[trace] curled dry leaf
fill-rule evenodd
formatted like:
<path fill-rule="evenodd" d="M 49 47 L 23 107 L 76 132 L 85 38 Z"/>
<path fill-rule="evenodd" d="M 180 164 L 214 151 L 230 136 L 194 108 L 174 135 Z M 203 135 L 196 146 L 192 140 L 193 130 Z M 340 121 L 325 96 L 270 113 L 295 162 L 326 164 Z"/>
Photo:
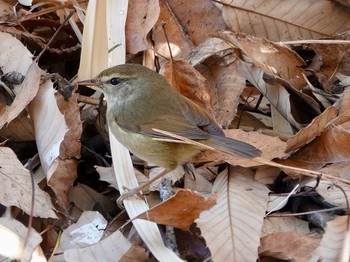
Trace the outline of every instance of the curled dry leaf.
<path fill-rule="evenodd" d="M 347 9 L 326 0 L 313 0 L 301 2 L 297 0 L 284 1 L 282 0 L 258 0 L 250 1 L 240 0 L 236 1 L 228 0 L 222 0 L 224 4 L 222 7 L 222 14 L 225 21 L 229 26 L 232 31 L 239 31 L 255 36 L 267 38 L 273 41 L 282 41 L 300 39 L 317 39 L 326 36 L 344 32 L 349 29 L 347 27 L 350 21 Z"/>
<path fill-rule="evenodd" d="M 33 62 L 29 68 L 27 72 L 26 76 L 22 84 L 21 83 L 21 88 L 10 107 L 5 110 L 0 117 L 0 128 L 2 128 L 4 124 L 8 123 L 18 116 L 33 99 L 37 93 L 39 88 L 40 80 L 41 75 L 43 71 L 39 68 L 37 63 Z"/>
<path fill-rule="evenodd" d="M 216 203 L 217 198 L 217 194 L 213 192 L 208 199 L 207 199 L 189 190 L 179 190 L 175 195 L 171 197 L 167 200 L 155 206 L 149 210 L 139 215 L 134 219 L 143 219 L 155 222 L 158 224 L 161 224 L 171 226 L 185 230 L 189 230 L 189 228 L 194 222 L 198 218 L 199 214 L 205 210 L 212 208 Z"/>
<path fill-rule="evenodd" d="M 158 18 L 160 11 L 159 4 L 157 0 L 150 0 L 146 1 L 142 0 L 129 0 L 127 19 L 126 24 L 126 49 L 127 53 L 135 54 L 148 48 L 147 38 L 146 40 L 147 35 L 151 30 Z"/>
<path fill-rule="evenodd" d="M 196 222 L 202 233 L 211 252 L 213 261 L 255 261 L 258 257 L 258 247 L 260 244 L 260 238 L 268 197 L 268 189 L 263 185 L 254 181 L 254 175 L 250 170 L 237 167 L 231 167 L 228 173 L 227 169 L 216 178 L 213 188 L 213 192 L 218 192 L 219 196 L 217 204 L 209 210 L 201 213 L 200 218 Z"/>
<path fill-rule="evenodd" d="M 32 193 L 31 176 L 30 172 L 25 168 L 17 158 L 14 152 L 10 148 L 0 147 L 0 180 L 2 181 L 0 184 L 0 204 L 7 206 L 16 206 L 22 209 L 25 213 L 30 214 L 31 210 L 31 197 Z M 37 184 L 35 184 L 34 193 L 34 216 L 45 218 L 57 218 L 50 198 L 48 194 L 39 188 Z"/>
<path fill-rule="evenodd" d="M 211 98 L 208 91 L 204 77 L 193 67 L 183 60 L 179 60 L 177 61 L 170 61 L 164 64 L 161 71 L 162 74 L 176 90 L 197 104 L 208 111 L 212 115 L 214 115 L 214 111 L 211 102 Z"/>
<path fill-rule="evenodd" d="M 338 115 L 338 111 L 339 111 L 337 108 L 332 106 L 332 107 L 327 108 L 321 115 L 314 118 L 312 122 L 306 127 L 302 129 L 294 136 L 289 139 L 288 138 L 286 152 L 289 152 L 299 148 L 307 144 L 316 138 L 320 133 L 324 131 L 333 119 Z"/>

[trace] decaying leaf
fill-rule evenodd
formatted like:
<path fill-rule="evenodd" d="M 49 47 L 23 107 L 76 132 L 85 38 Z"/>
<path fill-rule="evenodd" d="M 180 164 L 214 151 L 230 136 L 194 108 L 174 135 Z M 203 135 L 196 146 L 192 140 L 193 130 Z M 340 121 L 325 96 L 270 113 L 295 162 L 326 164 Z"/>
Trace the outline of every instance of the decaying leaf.
<path fill-rule="evenodd" d="M 242 261 L 246 260 L 253 261 L 257 260 L 257 250 L 260 243 L 260 236 L 266 209 L 268 192 L 267 188 L 263 185 L 254 181 L 253 174 L 250 170 L 237 167 L 231 167 L 228 173 L 227 169 L 216 178 L 213 188 L 213 192 L 218 192 L 219 196 L 217 204 L 209 210 L 201 213 L 200 217 L 196 222 L 202 233 L 211 252 L 213 261 Z"/>
<path fill-rule="evenodd" d="M 314 0 L 303 2 L 296 0 L 292 0 L 287 2 L 282 0 L 267 0 L 248 1 L 242 0 L 235 1 L 229 0 L 224 0 L 222 13 L 225 21 L 229 26 L 232 31 L 240 31 L 245 33 L 263 38 L 267 38 L 273 41 L 281 41 L 301 39 L 316 39 L 342 32 L 348 30 L 345 25 L 349 24 L 349 18 L 347 15 L 347 9 L 335 4 L 331 1 L 321 0 Z"/>
<path fill-rule="evenodd" d="M 43 238 L 32 228 L 25 249 L 23 247 L 28 229 L 23 224 L 16 220 L 12 218 L 0 217 L 0 241 L 1 242 L 0 249 L 0 259 L 3 261 L 11 261 L 15 260 L 28 261 L 32 261 L 33 257 L 36 256 L 37 261 L 44 261 L 44 258 L 38 254 L 40 247 L 39 245 Z"/>
<path fill-rule="evenodd" d="M 344 257 L 342 252 L 348 250 L 349 250 L 349 241 L 344 241 L 349 233 L 348 231 L 349 225 L 349 221 L 348 216 L 339 216 L 332 221 L 328 222 L 325 234 L 322 239 L 321 243 L 314 252 L 312 258 L 308 261 L 318 261 L 322 260 L 327 261 L 349 261 L 349 256 L 347 251 L 343 253 L 348 255 Z"/>
<path fill-rule="evenodd" d="M 120 231 L 117 231 L 103 240 L 93 245 L 87 247 L 81 248 L 77 248 L 69 249 L 64 252 L 64 256 L 65 260 L 69 262 L 80 261 L 119 261 L 126 252 L 130 249 L 131 245 L 130 243 L 123 235 Z"/>
<path fill-rule="evenodd" d="M 203 108 L 205 108 L 211 115 L 215 115 L 213 109 L 211 102 L 211 98 L 206 87 L 205 78 L 193 67 L 183 60 L 176 61 L 170 61 L 165 63 L 163 67 L 161 72 L 173 87 L 176 90 Z"/>
<path fill-rule="evenodd" d="M 128 53 L 135 54 L 148 48 L 147 39 L 146 40 L 147 35 L 154 25 L 158 18 L 160 10 L 158 1 L 154 0 L 142 1 L 144 0 L 131 0 L 129 2 L 127 19 L 126 26 L 126 50 Z"/>
<path fill-rule="evenodd" d="M 0 147 L 0 175 L 1 179 L 0 188 L 1 186 L 0 195 L 0 204 L 7 206 L 16 206 L 20 208 L 29 215 L 31 212 L 31 197 L 32 193 L 31 176 L 30 172 L 21 164 L 12 150 L 6 147 Z M 57 218 L 50 198 L 48 194 L 42 190 L 35 183 L 34 192 L 34 216 L 45 218 Z"/>
<path fill-rule="evenodd" d="M 143 213 L 135 218 L 143 219 L 155 222 L 161 224 L 176 227 L 187 231 L 194 222 L 198 217 L 200 213 L 206 210 L 211 208 L 216 204 L 217 195 L 214 191 L 208 199 L 207 199 L 189 190 L 180 190 L 172 197 L 162 203 Z"/>

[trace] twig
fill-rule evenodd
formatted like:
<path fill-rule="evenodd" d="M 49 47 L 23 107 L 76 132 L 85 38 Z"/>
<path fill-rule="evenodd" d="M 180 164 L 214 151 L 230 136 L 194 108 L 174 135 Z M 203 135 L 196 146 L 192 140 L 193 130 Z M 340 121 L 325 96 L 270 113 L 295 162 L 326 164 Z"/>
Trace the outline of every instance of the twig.
<path fill-rule="evenodd" d="M 56 31 L 49 41 L 43 49 L 35 59 L 35 60 L 33 61 L 37 63 L 38 61 L 46 50 L 56 37 L 60 31 L 61 31 L 63 27 L 68 21 L 74 13 L 76 11 L 71 11 L 67 16 L 63 22 L 60 26 Z"/>

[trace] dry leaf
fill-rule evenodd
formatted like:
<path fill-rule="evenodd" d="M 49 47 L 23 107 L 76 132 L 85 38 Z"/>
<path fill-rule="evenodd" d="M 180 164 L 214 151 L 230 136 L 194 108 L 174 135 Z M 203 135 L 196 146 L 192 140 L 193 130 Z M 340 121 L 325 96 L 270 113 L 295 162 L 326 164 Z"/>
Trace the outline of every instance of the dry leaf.
<path fill-rule="evenodd" d="M 174 59 L 184 59 L 191 51 L 194 46 L 191 41 L 188 37 L 183 29 L 181 24 L 178 19 L 173 12 L 169 5 L 169 2 L 165 0 L 159 0 L 160 10 L 160 14 L 158 20 L 152 30 L 152 39 L 154 43 L 154 48 L 157 53 L 161 55 L 159 56 L 170 59 L 170 51 Z M 160 64 L 166 62 L 165 60 L 160 58 Z M 169 38 L 167 42 L 166 36 Z M 164 24 L 164 30 L 162 29 Z"/>
<path fill-rule="evenodd" d="M 0 128 L 2 128 L 4 124 L 8 123 L 18 116 L 33 99 L 37 93 L 39 88 L 40 78 L 43 71 L 39 68 L 37 63 L 33 62 L 29 68 L 25 78 L 21 85 L 21 89 L 14 100 L 12 104 L 5 110 L 7 111 L 1 113 L 0 120 Z"/>
<path fill-rule="evenodd" d="M 107 222 L 103 216 L 99 212 L 91 211 L 85 211 L 80 217 L 78 221 L 64 230 L 60 239 L 59 250 L 64 251 L 71 249 L 81 248 L 90 246 L 98 243 L 103 236 L 105 230 L 107 225 Z M 78 261 L 82 261 L 81 259 Z"/>
<path fill-rule="evenodd" d="M 222 17 L 220 10 L 215 7 L 212 1 L 209 0 L 193 1 L 173 0 L 171 1 L 167 1 L 176 18 L 178 19 L 180 24 L 182 25 L 182 29 L 187 35 L 191 40 L 195 46 L 203 42 L 210 37 L 220 30 L 225 30 L 227 27 Z"/>
<path fill-rule="evenodd" d="M 180 190 L 173 196 L 167 200 L 145 212 L 135 218 L 143 219 L 155 222 L 158 224 L 161 224 L 171 226 L 185 230 L 189 230 L 189 228 L 194 222 L 198 217 L 200 213 L 214 206 L 217 198 L 217 195 L 214 191 L 208 199 L 207 199 L 189 190 Z"/>
<path fill-rule="evenodd" d="M 325 234 L 321 240 L 320 244 L 314 252 L 312 258 L 308 261 L 349 261 L 349 257 L 345 257 L 342 259 L 342 255 L 343 247 L 349 249 L 349 246 L 345 247 L 342 245 L 346 244 L 345 238 L 348 233 L 349 224 L 349 220 L 348 216 L 339 216 L 332 221 L 328 222 L 325 230 Z"/>
<path fill-rule="evenodd" d="M 316 249 L 321 239 L 310 236 L 294 232 L 283 232 L 281 233 L 274 233 L 266 236 L 262 238 L 261 242 L 261 246 L 259 248 L 259 252 L 260 256 L 268 256 L 276 258 L 282 260 L 289 260 L 300 261 L 305 262 L 310 261 L 311 256 L 311 252 Z"/>
<path fill-rule="evenodd" d="M 112 234 L 106 238 L 99 242 L 93 245 L 83 248 L 69 249 L 64 252 L 64 257 L 67 262 L 86 261 L 92 262 L 96 261 L 96 262 L 100 261 L 109 262 L 119 261 L 126 252 L 130 249 L 131 245 L 129 241 L 124 237 L 120 231 L 117 231 Z"/>
<path fill-rule="evenodd" d="M 46 261 L 44 257 L 38 258 L 40 257 L 39 250 L 35 250 L 39 245 L 42 240 L 42 236 L 33 229 L 32 229 L 27 243 L 26 244 L 25 250 L 23 250 L 23 245 L 25 241 L 28 229 L 20 222 L 12 218 L 0 217 L 0 261 L 12 261 L 17 259 L 24 262 L 31 261 L 36 256 L 36 261 Z"/>
<path fill-rule="evenodd" d="M 338 111 L 339 111 L 337 108 L 332 106 L 332 107 L 327 108 L 322 114 L 313 119 L 313 121 L 306 127 L 302 129 L 295 135 L 289 139 L 288 138 L 286 152 L 290 152 L 291 151 L 299 148 L 307 144 L 313 140 L 323 132 L 328 126 L 333 119 L 338 115 Z"/>
<path fill-rule="evenodd" d="M 198 105 L 205 109 L 214 117 L 214 111 L 211 102 L 211 98 L 208 92 L 205 78 L 193 67 L 183 60 L 179 60 L 177 61 L 170 61 L 165 63 L 161 69 L 161 73 L 168 81 L 173 87 L 176 90 L 194 102 Z"/>
<path fill-rule="evenodd" d="M 147 39 L 146 40 L 147 35 L 151 30 L 158 18 L 160 11 L 158 0 L 146 0 L 148 1 L 140 0 L 129 0 L 128 11 L 126 25 L 126 52 L 131 54 L 135 54 L 148 48 Z"/>
<path fill-rule="evenodd" d="M 285 1 L 281 0 L 239 0 L 235 1 L 229 0 L 221 0 L 225 3 L 222 8 L 223 17 L 225 21 L 229 26 L 232 31 L 238 31 L 257 36 L 267 38 L 273 41 L 282 41 L 300 39 L 317 39 L 325 36 L 343 32 L 348 30 L 347 26 L 349 23 L 348 10 L 329 1 L 323 0 L 300 1 L 296 0 Z"/>
<path fill-rule="evenodd" d="M 313 61 L 317 60 L 321 60 L 321 66 L 318 68 L 313 68 L 312 71 L 318 80 L 326 91 L 332 93 L 338 93 L 343 90 L 337 88 L 336 82 L 339 82 L 338 75 L 340 73 L 344 75 L 350 75 L 349 58 L 349 52 L 348 45 L 340 44 L 309 44 L 307 46 L 315 51 L 316 55 L 313 59 Z M 327 38 L 327 40 L 350 40 L 350 35 L 348 31 L 344 33 L 331 38 Z"/>
<path fill-rule="evenodd" d="M 276 233 L 289 232 L 295 232 L 299 234 L 310 234 L 309 223 L 303 220 L 299 219 L 295 217 L 267 217 L 264 221 L 264 225 L 262 229 L 262 237 Z M 274 213 L 277 214 L 279 213 Z"/>
<path fill-rule="evenodd" d="M 231 167 L 228 173 L 227 169 L 218 176 L 214 182 L 213 191 L 219 193 L 217 205 L 207 211 L 201 213 L 200 218 L 196 222 L 202 233 L 211 252 L 213 261 L 256 261 L 258 257 L 258 247 L 260 244 L 260 236 L 268 198 L 268 191 L 265 186 L 254 181 L 254 175 L 250 170 L 237 167 Z"/>
<path fill-rule="evenodd" d="M 32 193 L 31 176 L 30 172 L 25 168 L 17 158 L 14 152 L 10 148 L 0 147 L 0 165 L 1 169 L 0 176 L 1 178 L 0 203 L 6 206 L 16 206 L 20 208 L 28 214 L 30 214 L 31 208 L 31 197 Z M 39 188 L 37 184 L 35 184 L 34 193 L 35 194 L 34 201 L 34 216 L 45 218 L 57 218 L 56 214 L 53 211 L 54 207 L 48 194 Z"/>

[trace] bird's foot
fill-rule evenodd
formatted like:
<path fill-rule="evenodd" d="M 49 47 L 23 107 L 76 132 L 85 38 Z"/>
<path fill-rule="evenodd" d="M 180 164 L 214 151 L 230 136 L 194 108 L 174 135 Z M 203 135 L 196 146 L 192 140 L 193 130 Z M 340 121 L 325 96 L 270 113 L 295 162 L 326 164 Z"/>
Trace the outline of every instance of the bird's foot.
<path fill-rule="evenodd" d="M 119 208 L 123 209 L 125 208 L 123 202 L 124 200 L 132 197 L 136 195 L 138 198 L 142 199 L 144 198 L 142 194 L 140 192 L 140 187 L 134 188 L 135 189 L 130 189 L 124 186 L 123 189 L 128 192 L 122 194 L 117 200 L 117 204 Z"/>

